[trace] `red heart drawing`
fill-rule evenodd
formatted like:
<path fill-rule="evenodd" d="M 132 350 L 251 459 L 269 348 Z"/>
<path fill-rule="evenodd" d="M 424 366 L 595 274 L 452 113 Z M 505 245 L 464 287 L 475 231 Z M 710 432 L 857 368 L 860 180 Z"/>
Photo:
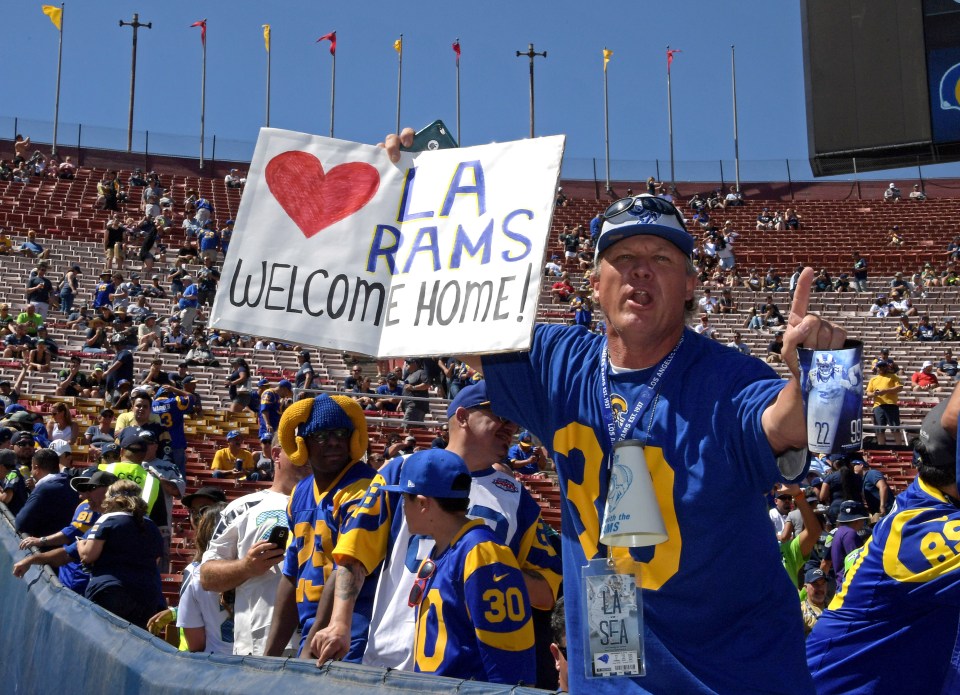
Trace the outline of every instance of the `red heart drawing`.
<path fill-rule="evenodd" d="M 298 226 L 306 238 L 310 238 L 325 228 L 349 216 L 362 208 L 373 198 L 379 187 L 380 180 L 378 170 L 370 164 L 359 162 L 343 163 L 324 173 L 323 165 L 314 155 L 301 151 L 287 151 L 272 158 L 266 167 L 265 176 L 270 191 L 286 213 Z"/>

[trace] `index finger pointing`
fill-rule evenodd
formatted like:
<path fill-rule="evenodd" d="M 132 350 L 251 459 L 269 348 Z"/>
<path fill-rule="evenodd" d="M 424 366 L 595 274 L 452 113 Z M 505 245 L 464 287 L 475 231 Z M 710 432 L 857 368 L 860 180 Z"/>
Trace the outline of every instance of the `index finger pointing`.
<path fill-rule="evenodd" d="M 798 278 L 790 311 L 788 322 L 790 326 L 797 326 L 807 314 L 808 310 L 811 287 L 813 282 L 814 272 L 811 267 L 805 267 Z"/>

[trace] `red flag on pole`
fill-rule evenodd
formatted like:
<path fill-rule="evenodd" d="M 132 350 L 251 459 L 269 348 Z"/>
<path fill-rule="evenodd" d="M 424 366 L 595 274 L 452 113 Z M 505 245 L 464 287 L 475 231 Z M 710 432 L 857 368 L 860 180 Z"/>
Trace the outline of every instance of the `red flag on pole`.
<path fill-rule="evenodd" d="M 330 40 L 330 51 L 331 55 L 335 55 L 336 45 L 336 30 L 318 38 L 316 42 L 320 42 L 324 40 Z"/>
<path fill-rule="evenodd" d="M 667 49 L 667 63 L 668 73 L 670 69 L 672 63 L 674 53 L 683 52 L 679 49 Z"/>
<path fill-rule="evenodd" d="M 458 66 L 461 54 L 461 49 L 459 39 L 452 44 L 452 48 L 456 55 L 456 62 Z"/>
<path fill-rule="evenodd" d="M 201 30 L 201 41 L 203 46 L 205 46 L 206 26 L 207 20 L 206 19 L 195 22 L 189 26 L 194 27 L 200 26 Z"/>

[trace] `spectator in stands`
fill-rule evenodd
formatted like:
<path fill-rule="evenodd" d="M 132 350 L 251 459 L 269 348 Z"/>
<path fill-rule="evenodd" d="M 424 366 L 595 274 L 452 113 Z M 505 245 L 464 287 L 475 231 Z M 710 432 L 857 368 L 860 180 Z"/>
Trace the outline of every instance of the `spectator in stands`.
<path fill-rule="evenodd" d="M 901 191 L 892 181 L 883 194 L 883 202 L 899 202 L 901 198 Z"/>
<path fill-rule="evenodd" d="M 853 261 L 853 285 L 856 292 L 867 292 L 868 267 L 868 261 L 857 251 L 852 253 Z"/>
<path fill-rule="evenodd" d="M 889 512 L 892 506 L 893 495 L 885 476 L 880 470 L 871 467 L 861 456 L 853 460 L 853 471 L 863 479 L 862 498 L 874 523 Z"/>
<path fill-rule="evenodd" d="M 960 373 L 960 366 L 957 359 L 953 355 L 952 349 L 947 348 L 944 353 L 944 357 L 939 362 L 937 366 L 936 373 L 941 376 L 945 377 L 950 380 L 956 379 L 959 371 Z"/>
<path fill-rule="evenodd" d="M 894 307 L 889 301 L 886 295 L 881 293 L 877 295 L 874 302 L 869 309 L 869 314 L 878 318 L 884 318 L 891 315 L 894 315 Z"/>
<path fill-rule="evenodd" d="M 938 379 L 933 370 L 933 361 L 927 360 L 922 363 L 921 369 L 911 376 L 911 381 L 915 389 L 930 391 L 938 388 L 940 384 Z"/>
<path fill-rule="evenodd" d="M 51 371 L 51 363 L 53 358 L 53 354 L 48 348 L 48 344 L 46 340 L 37 340 L 32 350 L 29 351 L 26 363 L 26 367 L 28 371 L 47 372 Z"/>
<path fill-rule="evenodd" d="M 55 452 L 49 449 L 32 450 L 32 436 L 29 443 L 31 452 L 31 475 L 35 482 L 33 490 L 16 517 L 16 529 L 18 533 L 39 537 L 54 534 L 71 522 L 74 510 L 79 503 L 76 492 L 70 487 L 68 477 L 60 472 L 59 457 Z M 14 441 L 26 448 L 28 433 L 20 433 Z"/>
<path fill-rule="evenodd" d="M 274 526 L 286 526 L 286 510 L 289 496 L 296 484 L 312 471 L 306 466 L 294 466 L 275 440 L 271 452 L 276 467 L 272 487 L 238 498 L 224 509 L 210 544 L 202 558 L 200 580 L 204 590 L 218 592 L 236 591 L 233 653 L 240 655 L 262 656 L 273 615 L 273 608 L 281 573 L 279 564 L 286 550 L 267 541 Z"/>
<path fill-rule="evenodd" d="M 914 327 L 910 322 L 908 317 L 904 315 L 900 317 L 900 322 L 896 331 L 896 340 L 903 342 L 910 342 L 916 339 L 916 331 Z"/>
<path fill-rule="evenodd" d="M 249 380 L 251 375 L 249 367 L 245 359 L 238 357 L 231 360 L 232 373 L 227 377 L 226 384 L 230 398 L 235 400 L 238 389 L 242 388 L 247 389 L 249 385 Z"/>
<path fill-rule="evenodd" d="M 185 363 L 192 366 L 206 366 L 219 367 L 220 364 L 211 350 L 205 337 L 199 336 L 190 349 L 184 356 Z"/>
<path fill-rule="evenodd" d="M 779 364 L 783 363 L 782 352 L 784 331 L 777 331 L 774 335 L 774 339 L 768 344 L 766 358 L 766 362 L 770 364 Z"/>
<path fill-rule="evenodd" d="M 764 207 L 758 215 L 757 217 L 756 230 L 758 231 L 773 230 L 775 227 L 773 214 L 770 211 L 768 207 Z"/>
<path fill-rule="evenodd" d="M 259 431 L 258 436 L 261 443 L 263 456 L 270 458 L 270 446 L 277 428 L 280 422 L 281 415 L 285 407 L 284 400 L 292 398 L 292 383 L 286 379 L 281 379 L 276 387 L 266 389 L 260 393 L 259 422 Z"/>
<path fill-rule="evenodd" d="M 762 330 L 765 326 L 762 317 L 757 312 L 757 308 L 754 306 L 749 309 L 747 318 L 744 320 L 743 327 L 752 330 Z"/>
<path fill-rule="evenodd" d="M 193 560 L 183 571 L 184 577 L 180 592 L 180 599 L 176 613 L 176 625 L 182 630 L 188 651 L 224 655 L 233 653 L 233 602 L 222 594 L 204 590 L 200 581 L 200 561 L 208 547 L 225 504 L 218 503 L 203 508 L 195 515 L 191 509 L 191 520 L 196 530 L 195 542 L 196 546 Z"/>
<path fill-rule="evenodd" d="M 28 497 L 28 488 L 19 467 L 19 459 L 17 453 L 8 448 L 1 448 L 0 453 L 0 502 L 6 505 L 10 513 L 15 516 L 20 512 Z M 8 434 L 7 438 L 9 443 L 9 436 L 10 430 L 5 430 Z"/>
<path fill-rule="evenodd" d="M 84 439 L 93 454 L 94 458 L 99 458 L 101 453 L 105 446 L 113 443 L 115 438 L 114 429 L 114 423 L 115 415 L 114 411 L 108 408 L 102 408 L 99 413 L 95 424 L 88 427 L 84 434 Z"/>
<path fill-rule="evenodd" d="M 756 270 L 751 270 L 748 278 L 743 281 L 743 286 L 747 289 L 756 292 L 762 291 L 763 285 L 762 279 L 759 277 Z"/>
<path fill-rule="evenodd" d="M 53 286 L 50 280 L 46 276 L 47 267 L 45 263 L 40 263 L 35 270 L 36 274 L 29 278 L 26 285 L 26 294 L 28 305 L 32 304 L 42 319 L 45 320 L 49 311 L 53 292 Z"/>
<path fill-rule="evenodd" d="M 948 317 L 944 319 L 944 323 L 938 332 L 938 338 L 942 341 L 954 341 L 958 340 L 958 333 L 953 324 L 953 317 Z"/>
<path fill-rule="evenodd" d="M 901 247 L 905 242 L 904 236 L 898 225 L 894 225 L 889 233 L 889 240 L 888 245 L 897 248 Z"/>
<path fill-rule="evenodd" d="M 75 443 L 79 434 L 79 426 L 73 421 L 71 412 L 65 403 L 59 402 L 53 405 L 50 418 L 47 422 L 45 427 L 47 434 L 49 440 L 64 440 L 71 444 Z"/>
<path fill-rule="evenodd" d="M 156 526 L 147 516 L 147 503 L 142 500 L 140 487 L 132 480 L 120 480 L 109 487 L 102 506 L 104 514 L 77 545 L 82 562 L 91 569 L 91 579 L 86 591 L 86 598 L 144 630 L 150 617 L 163 608 L 164 603 L 157 561 L 162 553 L 162 539 Z"/>
<path fill-rule="evenodd" d="M 49 257 L 49 250 L 45 249 L 38 241 L 36 231 L 32 230 L 28 230 L 26 239 L 19 248 L 18 253 L 29 258 L 38 258 L 43 259 Z"/>
<path fill-rule="evenodd" d="M 838 293 L 853 291 L 848 273 L 841 273 L 834 282 L 834 290 Z"/>
<path fill-rule="evenodd" d="M 404 369 L 405 375 L 403 382 L 402 393 L 404 397 L 401 404 L 404 414 L 403 418 L 404 422 L 422 422 L 430 410 L 427 402 L 422 400 L 415 400 L 429 397 L 430 382 L 422 360 L 417 357 L 407 358 Z"/>
<path fill-rule="evenodd" d="M 909 199 L 915 202 L 924 202 L 927 198 L 926 194 L 922 191 L 919 184 L 914 184 L 913 189 L 909 195 Z"/>
<path fill-rule="evenodd" d="M 734 299 L 730 288 L 725 287 L 721 290 L 721 294 L 717 302 L 716 309 L 719 314 L 733 314 L 737 312 L 738 306 Z"/>
<path fill-rule="evenodd" d="M 831 556 L 833 568 L 836 575 L 838 591 L 842 587 L 846 574 L 846 559 L 850 553 L 863 545 L 864 539 L 862 532 L 869 517 L 866 507 L 861 503 L 855 500 L 844 500 L 840 506 L 837 515 L 837 527 L 835 531 L 831 547 Z"/>
<path fill-rule="evenodd" d="M 35 306 L 32 302 L 25 305 L 24 311 L 19 314 L 16 320 L 17 324 L 21 324 L 25 326 L 27 335 L 36 338 L 39 326 L 43 325 L 44 319 L 40 314 L 35 311 Z"/>
<path fill-rule="evenodd" d="M 525 431 L 519 434 L 517 443 L 508 450 L 507 461 L 514 472 L 521 475 L 531 475 L 539 473 L 547 467 L 546 457 L 542 448 L 534 445 L 532 436 L 529 432 Z"/>
<path fill-rule="evenodd" d="M 166 383 L 157 389 L 151 408 L 153 414 L 158 416 L 164 430 L 169 437 L 169 448 L 167 452 L 167 456 L 179 470 L 181 476 L 186 476 L 186 450 L 187 442 L 186 438 L 184 418 L 188 417 L 193 408 L 192 395 L 188 392 L 175 386 L 171 383 Z"/>
<path fill-rule="evenodd" d="M 739 207 L 745 204 L 742 192 L 738 190 L 736 186 L 731 186 L 721 206 L 722 208 L 731 207 Z"/>
<path fill-rule="evenodd" d="M 0 226 L 0 255 L 10 255 L 12 252 L 12 241 L 4 229 Z"/>
<path fill-rule="evenodd" d="M 170 320 L 170 330 L 163 335 L 162 343 L 164 352 L 179 354 L 186 354 L 191 346 L 191 341 L 188 335 L 184 332 L 182 323 L 179 318 L 174 318 Z"/>
<path fill-rule="evenodd" d="M 568 274 L 564 271 L 557 281 L 551 287 L 550 293 L 554 301 L 558 303 L 565 303 L 569 301 L 572 296 L 575 288 L 570 284 Z"/>
<path fill-rule="evenodd" d="M 899 378 L 891 370 L 890 362 L 880 359 L 875 365 L 878 374 L 870 379 L 866 387 L 866 395 L 873 398 L 873 417 L 876 428 L 877 442 L 882 446 L 886 445 L 886 427 L 900 427 L 899 394 L 903 387 Z"/>
<path fill-rule="evenodd" d="M 781 278 L 773 267 L 770 267 L 765 275 L 763 283 L 764 290 L 771 292 L 777 292 L 782 290 L 782 282 Z"/>
<path fill-rule="evenodd" d="M 950 663 L 956 635 L 956 616 L 943 607 L 955 603 L 959 588 L 956 563 L 938 561 L 946 547 L 941 539 L 947 538 L 958 522 L 956 475 L 956 398 L 935 407 L 924 420 L 914 458 L 919 477 L 898 497 L 893 518 L 877 526 L 853 570 L 848 575 L 844 592 L 821 617 L 807 643 L 808 662 L 819 693 L 847 692 L 853 683 L 866 692 L 952 692 L 956 683 L 956 670 Z M 909 654 L 909 667 L 897 668 L 891 658 Z"/>
<path fill-rule="evenodd" d="M 291 495 L 287 515 L 287 526 L 293 531 L 283 563 L 283 578 L 278 585 L 272 622 L 264 654 L 277 657 L 287 645 L 299 621 L 301 636 L 300 650 L 307 656 L 320 599 L 334 564 L 333 551 L 353 509 L 358 505 L 376 472 L 361 460 L 368 446 L 367 427 L 361 408 L 348 397 L 322 394 L 315 398 L 298 401 L 285 412 L 278 429 L 280 444 L 294 465 L 309 465 L 312 475 L 300 481 Z M 359 662 L 364 648 L 372 609 L 373 587 L 371 586 L 352 617 L 356 631 L 354 648 L 348 659 Z M 309 592 L 297 592 L 306 581 L 316 590 Z"/>
<path fill-rule="evenodd" d="M 751 355 L 751 347 L 742 340 L 742 335 L 740 331 L 734 331 L 732 342 L 727 343 L 727 347 L 734 349 L 746 355 Z"/>
<path fill-rule="evenodd" d="M 710 289 L 703 289 L 703 296 L 698 301 L 699 311 L 703 314 L 719 313 L 719 303 L 717 298 L 713 297 Z"/>
<path fill-rule="evenodd" d="M 935 325 L 931 323 L 929 316 L 924 315 L 920 317 L 916 330 L 917 339 L 921 342 L 930 342 L 939 340 L 939 333 Z"/>
<path fill-rule="evenodd" d="M 184 330 L 190 332 L 193 328 L 193 324 L 197 315 L 199 304 L 199 289 L 198 285 L 194 284 L 191 277 L 185 276 L 183 279 L 184 287 L 183 291 L 179 294 L 177 306 Z"/>
<path fill-rule="evenodd" d="M 226 447 L 218 450 L 215 454 L 211 466 L 214 478 L 237 478 L 247 475 L 255 475 L 256 467 L 252 453 L 243 447 L 243 433 L 238 430 L 231 430 L 226 437 Z M 254 476 L 253 480 L 258 479 Z"/>
<path fill-rule="evenodd" d="M 99 317 L 95 317 L 90 320 L 88 327 L 85 332 L 85 337 L 82 349 L 83 352 L 92 353 L 101 353 L 105 352 L 108 344 L 108 335 L 106 329 L 106 325 L 103 319 Z"/>
<path fill-rule="evenodd" d="M 33 341 L 27 333 L 26 325 L 17 323 L 14 327 L 14 330 L 12 334 L 6 336 L 4 343 L 5 348 L 3 353 L 3 357 L 9 359 L 13 358 L 24 360 L 29 356 L 29 352 L 33 349 Z"/>
<path fill-rule="evenodd" d="M 536 682 L 533 628 L 529 602 L 524 586 L 524 577 L 513 554 L 481 520 L 467 520 L 471 478 L 462 458 L 451 452 L 431 450 L 417 455 L 419 465 L 404 466 L 398 484 L 384 487 L 387 491 L 404 494 L 404 516 L 411 531 L 434 539 L 434 549 L 421 565 L 408 603 L 417 608 L 414 670 L 499 683 Z M 482 597 L 495 576 L 504 586 L 504 591 L 517 593 L 521 597 L 505 619 L 495 620 L 490 612 L 484 613 L 482 607 L 488 599 Z M 436 637 L 427 635 L 427 615 L 437 615 L 438 629 L 449 641 L 445 649 L 438 644 L 434 659 L 427 659 L 425 646 L 435 642 Z M 440 611 L 441 604 L 452 608 Z"/>
<path fill-rule="evenodd" d="M 76 167 L 72 160 L 71 156 L 64 156 L 64 160 L 57 167 L 57 175 L 58 179 L 71 180 L 75 179 Z"/>
<path fill-rule="evenodd" d="M 818 620 L 826 608 L 827 586 L 827 579 L 823 571 L 819 568 L 807 569 L 804 578 L 804 585 L 806 596 L 801 602 L 801 609 L 804 623 L 805 637 L 809 635 Z"/>
<path fill-rule="evenodd" d="M 224 183 L 227 188 L 241 188 L 245 185 L 246 179 L 240 175 L 238 169 L 232 168 L 224 178 Z"/>
<path fill-rule="evenodd" d="M 74 264 L 64 275 L 60 284 L 58 293 L 60 304 L 60 308 L 63 314 L 69 317 L 73 310 L 73 304 L 76 296 L 79 292 L 80 286 L 80 276 L 82 272 L 80 265 Z"/>
<path fill-rule="evenodd" d="M 780 326 L 784 326 L 786 322 L 779 307 L 775 302 L 772 294 L 766 295 L 764 303 L 759 307 L 758 312 L 761 316 L 765 325 L 769 327 Z"/>
<path fill-rule="evenodd" d="M 146 313 L 143 318 L 143 321 L 137 329 L 137 336 L 138 342 L 136 350 L 141 351 L 151 349 L 161 350 L 163 339 L 163 334 L 158 324 L 156 314 L 150 313 Z"/>

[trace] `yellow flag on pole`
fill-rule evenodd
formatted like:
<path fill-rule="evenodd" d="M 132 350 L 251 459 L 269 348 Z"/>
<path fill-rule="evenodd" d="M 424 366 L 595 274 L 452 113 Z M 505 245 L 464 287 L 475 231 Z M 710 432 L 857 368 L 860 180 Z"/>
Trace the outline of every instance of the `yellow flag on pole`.
<path fill-rule="evenodd" d="M 270 33 L 271 29 L 269 24 L 262 25 L 266 52 L 269 53 L 270 51 Z"/>
<path fill-rule="evenodd" d="M 605 48 L 603 50 L 603 68 L 606 73 L 607 68 L 607 64 L 608 64 L 613 54 L 613 51 Z"/>
<path fill-rule="evenodd" d="M 395 40 L 393 46 L 395 50 L 398 54 L 402 54 L 402 37 Z"/>
<path fill-rule="evenodd" d="M 42 12 L 49 17 L 51 21 L 58 30 L 62 30 L 62 8 L 50 5 L 42 5 Z"/>

